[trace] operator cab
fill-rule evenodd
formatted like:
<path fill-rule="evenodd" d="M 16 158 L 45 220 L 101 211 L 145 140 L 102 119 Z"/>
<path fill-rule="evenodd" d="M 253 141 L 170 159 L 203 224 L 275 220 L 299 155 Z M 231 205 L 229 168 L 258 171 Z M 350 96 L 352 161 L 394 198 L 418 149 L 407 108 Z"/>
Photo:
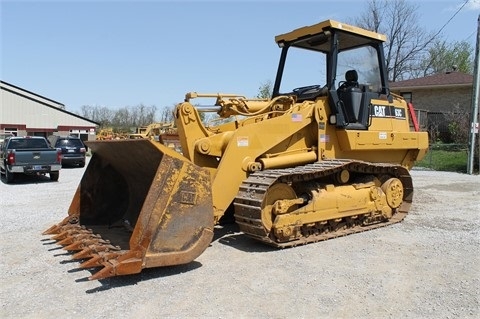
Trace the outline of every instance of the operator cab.
<path fill-rule="evenodd" d="M 386 36 L 330 20 L 317 24 L 297 29 L 291 32 L 278 36 L 274 39 L 282 50 L 276 78 L 273 90 L 273 97 L 281 95 L 294 95 L 299 102 L 310 100 L 314 101 L 320 97 L 328 97 L 332 113 L 330 117 L 330 123 L 342 128 L 367 130 L 370 122 L 370 107 L 372 99 L 390 99 L 383 52 L 383 43 L 386 39 Z M 303 82 L 308 85 L 298 87 L 298 84 Z"/>

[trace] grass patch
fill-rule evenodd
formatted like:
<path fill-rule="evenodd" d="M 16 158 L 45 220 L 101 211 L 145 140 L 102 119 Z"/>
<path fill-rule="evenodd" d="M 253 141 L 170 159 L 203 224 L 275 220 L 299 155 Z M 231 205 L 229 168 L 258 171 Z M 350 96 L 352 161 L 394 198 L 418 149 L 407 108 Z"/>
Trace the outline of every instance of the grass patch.
<path fill-rule="evenodd" d="M 467 150 L 463 149 L 446 149 L 432 145 L 425 157 L 420 161 L 415 164 L 415 166 L 428 168 L 440 171 L 449 171 L 465 173 L 467 172 L 468 154 Z"/>

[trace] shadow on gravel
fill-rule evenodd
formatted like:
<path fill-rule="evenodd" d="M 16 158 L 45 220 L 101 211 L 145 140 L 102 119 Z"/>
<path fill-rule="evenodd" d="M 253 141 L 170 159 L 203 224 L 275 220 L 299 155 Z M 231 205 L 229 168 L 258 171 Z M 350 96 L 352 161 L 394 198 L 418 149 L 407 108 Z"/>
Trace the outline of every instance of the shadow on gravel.
<path fill-rule="evenodd" d="M 54 251 L 58 250 L 65 253 L 62 253 L 54 255 L 55 256 L 60 256 L 68 254 L 71 254 L 63 249 L 63 246 L 58 245 L 57 242 L 57 241 L 49 239 L 50 238 L 46 238 L 40 240 L 44 246 L 51 246 L 51 248 L 48 248 L 48 251 Z"/>
<path fill-rule="evenodd" d="M 6 185 L 13 185 L 11 186 L 18 184 L 22 185 L 27 184 L 51 183 L 56 183 L 55 181 L 51 181 L 48 175 L 34 175 L 16 174 L 14 180 L 10 183 L 7 184 L 5 180 L 5 176 L 2 174 L 0 174 L 1 178 L 1 182 Z M 60 177 L 61 179 L 61 175 L 60 173 Z"/>
<path fill-rule="evenodd" d="M 217 241 L 222 244 L 232 247 L 245 252 L 254 252 L 258 253 L 271 252 L 274 248 L 250 238 L 240 231 L 238 225 L 234 223 L 214 227 L 215 228 L 213 242 Z"/>
<path fill-rule="evenodd" d="M 141 273 L 132 275 L 120 276 L 98 280 L 101 286 L 86 291 L 87 294 L 96 293 L 109 290 L 138 284 L 138 282 L 178 275 L 195 270 L 203 265 L 198 261 L 194 261 L 187 264 L 182 265 L 142 269 Z M 250 238 L 240 232 L 237 224 L 233 223 L 215 227 L 213 242 L 217 241 L 222 244 L 247 252 L 269 252 L 274 249 Z M 95 268 L 87 269 L 76 268 L 68 271 L 70 273 L 76 273 L 81 271 L 88 270 L 93 274 L 96 270 Z M 85 277 L 76 280 L 76 282 L 87 282 L 89 277 Z M 83 262 L 77 260 L 75 261 L 67 259 L 60 263 Z M 210 247 L 206 249 L 215 249 Z"/>
<path fill-rule="evenodd" d="M 123 276 L 119 276 L 98 280 L 101 286 L 92 289 L 86 290 L 87 294 L 97 293 L 112 289 L 135 285 L 143 281 L 178 275 L 195 270 L 203 265 L 198 261 L 194 261 L 187 264 L 174 266 L 150 268 L 143 269 L 140 274 L 136 274 Z M 238 225 L 233 223 L 215 227 L 213 242 L 217 241 L 222 244 L 247 252 L 269 252 L 274 249 L 249 238 L 239 231 Z M 59 263 L 66 264 L 75 263 L 80 264 L 83 260 L 73 260 L 69 258 L 70 252 L 58 253 L 55 257 L 66 257 Z M 76 267 L 67 271 L 70 273 L 79 273 L 86 270 L 94 274 L 98 268 L 84 269 Z M 75 279 L 76 283 L 89 282 L 88 277 Z M 43 245 L 50 245 L 51 242 L 44 241 Z M 206 248 L 210 250 L 215 248 Z"/>
<path fill-rule="evenodd" d="M 194 261 L 187 264 L 174 266 L 150 268 L 143 269 L 139 274 L 120 276 L 97 280 L 102 285 L 93 289 L 86 290 L 87 294 L 97 293 L 112 289 L 135 285 L 142 281 L 178 275 L 195 270 L 203 265 L 198 261 Z M 213 242 L 217 242 L 234 248 L 242 251 L 260 253 L 271 252 L 274 248 L 253 240 L 240 232 L 238 225 L 234 223 L 227 224 L 215 227 Z M 59 261 L 60 264 L 80 264 L 85 260 L 75 260 L 70 258 L 73 254 L 70 252 L 63 250 L 61 246 L 56 245 L 56 241 L 49 239 L 41 239 L 42 245 L 46 246 L 55 245 L 47 250 L 57 252 L 54 257 L 64 259 Z M 93 275 L 99 268 L 84 269 L 77 267 L 68 270 L 68 273 L 78 273 L 88 271 Z M 75 282 L 80 283 L 89 281 L 88 277 L 76 279 Z M 206 249 L 216 249 L 210 247 Z"/>
<path fill-rule="evenodd" d="M 66 170 L 79 169 L 84 169 L 84 167 L 81 167 L 77 165 L 64 165 L 66 166 L 62 166 L 62 170 Z"/>
<path fill-rule="evenodd" d="M 86 294 L 99 293 L 97 292 L 107 291 L 111 289 L 135 285 L 139 282 L 166 277 L 173 276 L 194 270 L 201 267 L 201 263 L 194 261 L 190 263 L 183 265 L 153 268 L 149 268 L 142 270 L 142 272 L 138 274 L 114 277 L 98 280 L 98 282 L 102 285 L 93 289 L 86 290 Z M 88 277 L 77 279 L 76 282 L 84 282 L 88 281 Z M 74 270 L 68 272 L 84 271 L 85 269 Z"/>
<path fill-rule="evenodd" d="M 118 288 L 126 286 L 135 285 L 139 282 L 148 280 L 177 275 L 194 270 L 201 267 L 201 263 L 194 261 L 188 264 L 173 266 L 150 268 L 143 269 L 141 273 L 137 274 L 113 277 L 100 280 L 97 281 L 102 285 L 93 289 L 87 290 L 86 293 L 96 293 L 114 288 Z M 80 264 L 89 259 L 72 259 L 74 252 L 64 250 L 62 246 L 57 245 L 56 241 L 49 239 L 41 239 L 42 245 L 47 246 L 54 245 L 56 246 L 48 248 L 48 251 L 54 251 L 58 252 L 52 256 L 55 258 L 60 258 L 59 263 L 63 265 L 68 264 L 72 264 L 74 268 L 67 270 L 68 273 L 78 273 L 86 271 L 90 272 L 93 275 L 100 268 L 93 268 L 85 269 L 78 267 Z M 87 277 L 76 279 L 75 282 L 89 282 L 88 275 Z"/>

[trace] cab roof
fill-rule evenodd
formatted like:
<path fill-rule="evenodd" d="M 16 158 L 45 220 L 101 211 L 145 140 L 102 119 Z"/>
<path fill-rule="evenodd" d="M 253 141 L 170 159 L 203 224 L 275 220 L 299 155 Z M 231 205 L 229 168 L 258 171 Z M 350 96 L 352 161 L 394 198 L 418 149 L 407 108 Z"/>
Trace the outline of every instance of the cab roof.
<path fill-rule="evenodd" d="M 287 33 L 276 36 L 275 39 L 276 43 L 281 47 L 287 44 L 291 46 L 318 51 L 327 52 L 330 50 L 330 45 L 328 39 L 330 35 L 330 30 L 337 30 L 339 34 L 339 51 L 367 44 L 373 42 L 386 42 L 386 36 L 381 34 L 332 20 L 327 20 L 316 24 L 299 28 Z"/>

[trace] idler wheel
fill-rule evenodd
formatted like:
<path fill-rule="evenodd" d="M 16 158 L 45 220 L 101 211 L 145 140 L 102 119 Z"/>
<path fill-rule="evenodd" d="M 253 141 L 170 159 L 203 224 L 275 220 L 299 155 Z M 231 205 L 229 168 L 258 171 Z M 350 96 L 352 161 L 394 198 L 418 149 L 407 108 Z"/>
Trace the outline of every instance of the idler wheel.
<path fill-rule="evenodd" d="M 387 204 L 392 208 L 397 208 L 401 205 L 403 201 L 404 191 L 403 185 L 399 179 L 395 178 L 389 178 L 381 187 L 383 191 L 386 195 Z"/>
<path fill-rule="evenodd" d="M 296 194 L 292 187 L 287 184 L 283 183 L 277 183 L 268 188 L 262 203 L 262 209 L 261 216 L 263 225 L 269 233 L 271 229 L 276 216 L 273 212 L 273 206 L 276 201 L 281 200 L 287 199 L 288 200 L 297 198 Z M 297 209 L 299 205 L 294 205 L 289 208 L 287 212 L 289 212 Z"/>

